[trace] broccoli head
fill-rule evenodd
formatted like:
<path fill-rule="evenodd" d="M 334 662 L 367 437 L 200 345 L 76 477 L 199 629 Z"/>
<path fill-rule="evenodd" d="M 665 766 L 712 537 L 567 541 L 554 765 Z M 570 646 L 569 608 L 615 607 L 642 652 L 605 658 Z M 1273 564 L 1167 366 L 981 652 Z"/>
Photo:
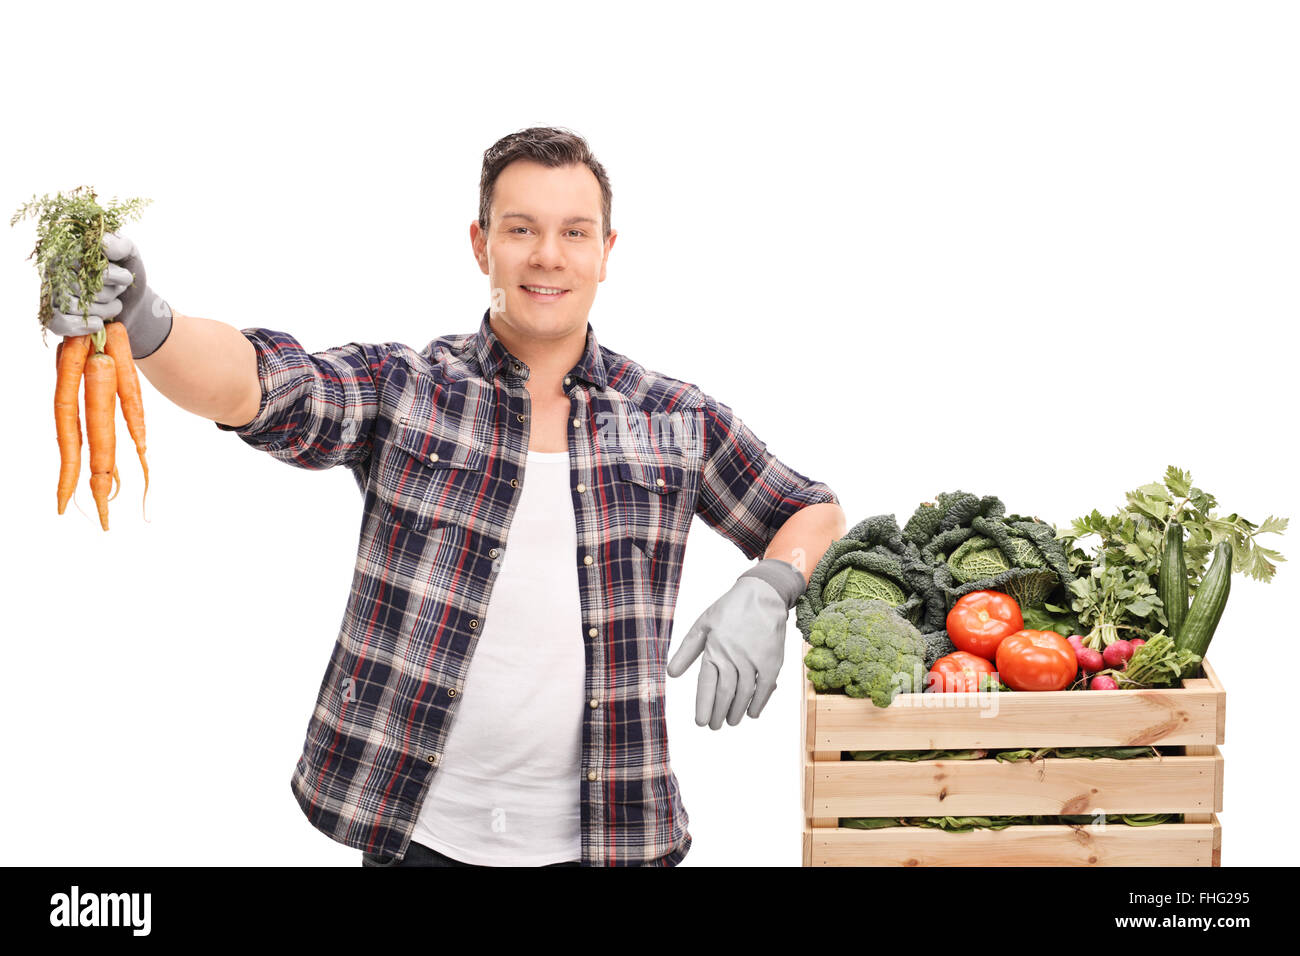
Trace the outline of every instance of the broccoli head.
<path fill-rule="evenodd" d="M 849 696 L 860 698 L 869 697 L 877 707 L 888 707 L 897 693 L 922 691 L 926 669 L 927 645 L 920 631 L 883 600 L 846 599 L 826 605 L 812 623 L 810 639 L 813 648 L 804 658 L 810 681 L 818 692 L 841 691 Z"/>

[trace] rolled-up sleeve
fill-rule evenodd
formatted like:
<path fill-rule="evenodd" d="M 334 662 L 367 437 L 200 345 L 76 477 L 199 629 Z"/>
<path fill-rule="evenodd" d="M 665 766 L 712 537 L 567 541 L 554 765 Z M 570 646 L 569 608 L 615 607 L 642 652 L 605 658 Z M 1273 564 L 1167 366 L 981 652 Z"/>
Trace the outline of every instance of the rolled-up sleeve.
<path fill-rule="evenodd" d="M 263 450 L 279 461 L 315 471 L 340 465 L 363 470 L 370 452 L 378 406 L 378 382 L 391 351 L 388 345 L 354 343 L 308 354 L 296 338 L 287 333 L 261 328 L 249 328 L 240 330 L 255 348 L 262 395 L 259 409 L 252 421 L 240 427 L 213 422 L 219 430 L 235 432 L 247 445 Z"/>
<path fill-rule="evenodd" d="M 750 559 L 761 556 L 784 523 L 804 506 L 821 503 L 839 503 L 839 499 L 827 485 L 804 476 L 772 455 L 764 443 L 736 416 L 731 407 L 705 395 L 705 457 L 696 511 L 702 520 L 735 544 Z"/>

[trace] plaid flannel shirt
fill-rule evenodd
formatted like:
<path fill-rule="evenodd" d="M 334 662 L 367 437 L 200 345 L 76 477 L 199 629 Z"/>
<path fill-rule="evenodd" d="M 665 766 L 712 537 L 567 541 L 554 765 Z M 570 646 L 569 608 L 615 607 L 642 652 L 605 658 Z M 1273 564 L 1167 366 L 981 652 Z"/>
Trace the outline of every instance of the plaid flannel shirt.
<path fill-rule="evenodd" d="M 419 352 L 399 343 L 345 345 L 309 355 L 293 336 L 259 327 L 241 330 L 255 347 L 263 398 L 256 417 L 243 427 L 215 424 L 282 462 L 307 469 L 347 466 L 365 498 L 352 589 L 290 787 L 310 823 L 338 842 L 379 856 L 404 856 L 459 702 L 522 484 L 529 441 L 528 367 L 497 340 L 485 311 L 478 332 L 439 337 Z M 839 501 L 827 485 L 810 480 L 776 459 L 730 409 L 694 386 L 652 371 L 598 343 L 589 323 L 585 351 L 562 383 L 571 403 L 568 446 L 586 672 L 578 795 L 583 865 L 676 865 L 690 849 L 689 821 L 670 765 L 665 717 L 666 664 L 685 542 L 696 513 L 751 559 L 759 557 L 785 521 L 805 505 Z"/>

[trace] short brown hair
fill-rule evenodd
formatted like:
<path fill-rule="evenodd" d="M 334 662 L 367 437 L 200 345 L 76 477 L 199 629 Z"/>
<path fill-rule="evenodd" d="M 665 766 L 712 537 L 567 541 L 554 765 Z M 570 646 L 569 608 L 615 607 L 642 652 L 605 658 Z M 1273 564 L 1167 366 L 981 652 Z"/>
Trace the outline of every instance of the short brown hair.
<path fill-rule="evenodd" d="M 612 192 L 609 180 L 603 166 L 596 160 L 584 138 L 568 129 L 549 127 L 532 127 L 515 132 L 500 139 L 484 152 L 480 186 L 479 227 L 486 232 L 495 183 L 502 170 L 513 161 L 522 159 L 531 160 L 552 168 L 576 164 L 586 165 L 594 175 L 600 187 L 602 200 L 602 219 L 603 241 L 608 241 L 611 231 L 611 214 Z"/>

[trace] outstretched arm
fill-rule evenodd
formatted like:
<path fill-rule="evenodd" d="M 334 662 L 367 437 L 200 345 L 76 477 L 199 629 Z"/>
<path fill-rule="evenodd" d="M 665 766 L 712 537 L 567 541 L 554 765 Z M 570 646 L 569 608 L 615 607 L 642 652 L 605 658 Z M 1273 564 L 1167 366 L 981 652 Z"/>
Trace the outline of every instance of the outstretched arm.
<path fill-rule="evenodd" d="M 216 320 L 187 316 L 173 310 L 171 331 L 161 346 L 147 357 L 136 360 L 136 364 L 157 390 L 186 411 L 214 421 L 242 426 L 257 414 L 261 394 L 254 348 L 245 336 L 233 326 Z"/>

